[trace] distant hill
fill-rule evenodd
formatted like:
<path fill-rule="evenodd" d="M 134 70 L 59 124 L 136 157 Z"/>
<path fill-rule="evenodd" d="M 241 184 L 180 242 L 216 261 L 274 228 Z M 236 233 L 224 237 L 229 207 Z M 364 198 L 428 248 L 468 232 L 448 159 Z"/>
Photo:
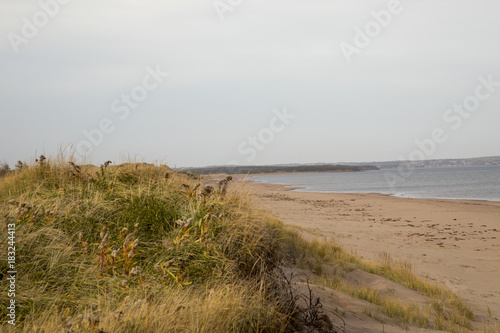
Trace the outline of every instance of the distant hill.
<path fill-rule="evenodd" d="M 488 157 L 467 158 L 459 159 L 438 159 L 418 161 L 395 161 L 373 162 L 369 162 L 358 163 L 348 162 L 349 165 L 354 166 L 362 166 L 368 164 L 375 166 L 380 169 L 394 169 L 404 165 L 410 164 L 413 168 L 438 167 L 446 167 L 469 166 L 477 166 L 500 165 L 500 156 L 492 156 Z"/>
<path fill-rule="evenodd" d="M 194 168 L 184 168 L 181 170 L 203 175 L 210 174 L 248 174 L 271 173 L 291 173 L 314 172 L 356 172 L 368 170 L 377 170 L 378 168 L 374 166 L 361 165 L 355 166 L 331 164 L 323 164 L 319 165 L 279 165 L 257 166 L 217 166 Z"/>
<path fill-rule="evenodd" d="M 402 166 L 410 165 L 415 168 L 436 167 L 480 166 L 496 165 L 500 165 L 500 156 L 492 156 L 488 157 L 467 158 L 459 159 L 438 159 L 419 161 L 394 161 L 372 162 L 344 162 L 335 164 L 327 163 L 301 164 L 287 164 L 254 166 L 216 166 L 179 168 L 175 169 L 202 175 L 211 174 L 248 174 L 271 173 L 291 173 L 314 172 L 355 172 L 371 170 L 390 169 L 395 169 Z"/>

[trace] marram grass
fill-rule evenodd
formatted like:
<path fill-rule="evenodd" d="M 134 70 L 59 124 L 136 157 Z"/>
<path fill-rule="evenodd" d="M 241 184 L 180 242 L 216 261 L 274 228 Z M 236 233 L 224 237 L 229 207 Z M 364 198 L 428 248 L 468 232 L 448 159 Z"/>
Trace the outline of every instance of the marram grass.
<path fill-rule="evenodd" d="M 95 168 L 43 159 L 31 166 L 26 166 L 0 179 L 0 214 L 7 220 L 2 224 L 0 238 L 7 239 L 7 223 L 16 223 L 16 266 L 18 273 L 16 296 L 16 330 L 23 332 L 89 332 L 99 330 L 106 332 L 284 332 L 292 311 L 282 307 L 277 299 L 271 272 L 275 265 L 278 245 L 275 241 L 278 226 L 263 215 L 257 213 L 241 198 L 227 190 L 230 179 L 223 179 L 219 186 L 202 188 L 187 176 L 173 172 L 168 168 L 143 165 L 124 167 L 103 166 Z M 0 263 L 0 279 L 5 279 L 7 262 L 3 257 Z M 5 292 L 0 294 L 0 304 L 6 304 L 9 300 Z M 5 318 L 7 310 L 3 306 L 0 311 L 1 318 Z M 5 242 L 2 242 L 2 253 L 6 253 Z M 0 330 L 12 328 L 7 323 Z"/>
<path fill-rule="evenodd" d="M 457 295 L 445 287 L 428 281 L 415 275 L 409 263 L 392 259 L 388 253 L 380 253 L 377 260 L 373 261 L 362 259 L 355 254 L 349 252 L 332 242 L 322 241 L 308 241 L 301 237 L 294 228 L 282 229 L 285 246 L 290 256 L 296 259 L 296 264 L 300 267 L 308 269 L 315 273 L 320 277 L 314 282 L 338 291 L 344 292 L 356 298 L 364 300 L 374 305 L 364 311 L 371 314 L 376 318 L 381 318 L 380 313 L 393 322 L 403 327 L 410 325 L 453 332 L 470 332 L 474 318 L 474 312 Z M 402 302 L 396 299 L 380 295 L 377 291 L 361 286 L 353 286 L 343 279 L 346 274 L 360 268 L 366 272 L 384 277 L 405 287 L 418 292 L 429 299 L 428 303 L 423 307 L 411 302 Z"/>

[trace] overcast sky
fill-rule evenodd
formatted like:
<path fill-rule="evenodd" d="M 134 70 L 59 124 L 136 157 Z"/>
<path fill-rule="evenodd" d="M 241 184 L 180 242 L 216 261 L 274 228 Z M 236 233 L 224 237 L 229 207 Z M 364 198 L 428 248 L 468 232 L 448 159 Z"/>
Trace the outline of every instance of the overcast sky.
<path fill-rule="evenodd" d="M 41 153 L 54 156 L 60 147 L 72 147 L 79 158 L 83 156 L 95 163 L 133 158 L 146 161 L 163 161 L 172 166 L 197 166 L 233 163 L 253 164 L 396 160 L 402 158 L 452 158 L 500 155 L 500 1 L 496 0 L 371 0 L 186 0 L 180 1 L 98 0 L 0 0 L 0 159 L 13 165 L 17 160 L 28 160 Z"/>

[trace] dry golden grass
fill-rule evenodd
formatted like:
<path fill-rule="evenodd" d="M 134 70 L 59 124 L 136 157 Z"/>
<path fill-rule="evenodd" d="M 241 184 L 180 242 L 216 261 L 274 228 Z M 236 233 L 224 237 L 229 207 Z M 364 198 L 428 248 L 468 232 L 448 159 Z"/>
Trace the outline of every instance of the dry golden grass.
<path fill-rule="evenodd" d="M 243 281 L 239 283 L 218 285 L 208 290 L 204 290 L 196 288 L 180 289 L 176 288 L 161 288 L 157 290 L 146 290 L 142 287 L 120 300 L 112 297 L 103 298 L 96 307 L 83 308 L 76 314 L 47 310 L 28 318 L 24 326 L 23 332 L 34 332 L 38 330 L 45 332 L 57 332 L 64 328 L 76 332 L 90 332 L 97 328 L 101 329 L 106 332 L 269 332 L 282 332 L 286 329 L 287 318 L 275 308 L 269 306 L 264 290 L 259 289 L 259 285 Z"/>
<path fill-rule="evenodd" d="M 44 159 L 0 179 L 0 212 L 8 222 L 16 224 L 17 310 L 17 329 L 26 332 L 88 331 L 121 332 L 244 332 L 284 332 L 294 309 L 281 301 L 274 273 L 278 245 L 275 241 L 279 226 L 264 215 L 257 213 L 244 198 L 227 190 L 230 179 L 224 179 L 216 187 L 206 187 L 196 184 L 195 178 L 187 174 L 174 172 L 165 166 L 135 165 L 91 167 Z M 7 270 L 7 261 L 1 260 L 0 265 L 1 279 Z M 0 236 L 6 240 L 7 224 L 2 224 Z M 7 294 L 1 293 L 0 302 L 7 305 Z M 0 316 L 6 316 L 5 307 L 0 310 Z M 6 250 L 4 242 L 2 252 Z"/>

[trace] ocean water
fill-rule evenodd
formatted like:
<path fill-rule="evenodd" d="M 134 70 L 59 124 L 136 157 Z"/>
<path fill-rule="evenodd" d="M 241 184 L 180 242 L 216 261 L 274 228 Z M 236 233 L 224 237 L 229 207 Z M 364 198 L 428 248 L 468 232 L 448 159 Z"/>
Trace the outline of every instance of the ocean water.
<path fill-rule="evenodd" d="M 402 197 L 421 198 L 462 199 L 477 200 L 500 201 L 500 166 L 471 166 L 465 167 L 419 168 L 402 170 L 402 174 L 397 170 L 382 170 L 358 172 L 330 173 L 313 173 L 283 174 L 256 176 L 254 180 L 260 182 L 282 184 L 301 188 L 295 191 L 340 193 L 379 193 Z"/>

